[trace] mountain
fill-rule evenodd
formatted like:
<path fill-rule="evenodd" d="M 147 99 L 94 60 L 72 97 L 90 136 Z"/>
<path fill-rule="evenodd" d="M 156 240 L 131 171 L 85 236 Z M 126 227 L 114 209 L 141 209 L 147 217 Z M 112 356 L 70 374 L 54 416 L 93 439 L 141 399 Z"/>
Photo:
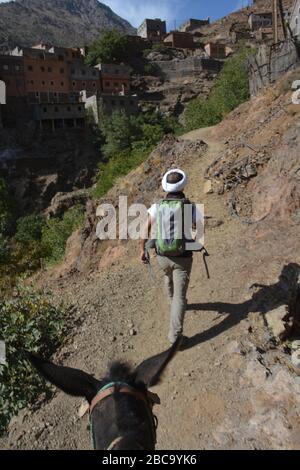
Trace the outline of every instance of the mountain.
<path fill-rule="evenodd" d="M 107 6 L 101 3 L 97 0 L 18 0 L 0 4 L 0 43 L 7 42 L 11 45 L 19 45 L 30 46 L 42 42 L 66 47 L 75 46 L 83 46 L 88 44 L 92 41 L 105 29 L 116 28 L 126 33 L 134 33 L 135 29 L 128 22 L 117 15 Z"/>

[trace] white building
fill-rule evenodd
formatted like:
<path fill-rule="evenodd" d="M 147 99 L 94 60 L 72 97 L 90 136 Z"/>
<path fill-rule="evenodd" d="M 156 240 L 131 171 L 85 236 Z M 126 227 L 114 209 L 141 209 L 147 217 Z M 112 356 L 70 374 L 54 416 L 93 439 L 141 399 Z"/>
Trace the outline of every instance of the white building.
<path fill-rule="evenodd" d="M 290 22 L 290 26 L 293 36 L 297 37 L 300 41 L 300 0 L 295 0 L 295 2 L 294 6 L 292 10 Z"/>

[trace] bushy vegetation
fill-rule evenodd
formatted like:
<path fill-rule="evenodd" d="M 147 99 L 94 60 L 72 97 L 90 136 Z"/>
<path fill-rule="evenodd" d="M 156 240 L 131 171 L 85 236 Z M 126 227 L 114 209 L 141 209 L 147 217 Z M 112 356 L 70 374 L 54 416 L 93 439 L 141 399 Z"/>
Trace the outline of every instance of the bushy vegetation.
<path fill-rule="evenodd" d="M 84 217 L 84 206 L 76 206 L 66 212 L 62 218 L 53 218 L 47 221 L 44 217 L 37 215 L 30 215 L 18 219 L 15 224 L 15 231 L 11 236 L 7 237 L 0 233 L 0 291 L 2 294 L 10 292 L 20 279 L 30 275 L 46 264 L 53 264 L 63 259 L 67 240 L 74 230 L 83 225 Z"/>
<path fill-rule="evenodd" d="M 62 260 L 65 252 L 65 248 L 67 240 L 74 231 L 82 226 L 84 221 L 84 207 L 79 205 L 68 210 L 61 219 L 59 218 L 54 218 L 47 220 L 43 226 L 42 231 L 41 244 L 44 251 L 44 258 L 48 264 L 52 264 Z"/>
<path fill-rule="evenodd" d="M 89 48 L 88 54 L 86 58 L 86 63 L 90 65 L 95 65 L 100 62 L 105 63 L 119 63 L 127 60 L 130 56 L 130 45 L 126 36 L 126 35 L 115 29 L 105 31 L 102 35 L 93 42 Z"/>
<path fill-rule="evenodd" d="M 230 112 L 250 97 L 248 76 L 245 64 L 247 56 L 254 52 L 247 48 L 243 47 L 238 53 L 227 61 L 219 75 L 208 99 L 200 98 L 193 100 L 188 104 L 185 116 L 186 126 L 187 130 L 192 130 L 198 128 L 211 126 L 218 123 Z"/>
<path fill-rule="evenodd" d="M 51 303 L 51 299 L 44 294 L 34 292 L 28 289 L 23 289 L 16 292 L 14 298 L 8 300 L 0 299 L 0 339 L 5 341 L 6 349 L 6 365 L 0 365 L 0 434 L 5 431 L 10 419 L 28 404 L 34 401 L 40 393 L 47 390 L 45 383 L 32 368 L 25 355 L 25 351 L 35 352 L 48 359 L 61 343 L 69 326 L 66 320 L 66 311 L 63 306 L 56 307 Z"/>
<path fill-rule="evenodd" d="M 107 161 L 100 164 L 94 194 L 95 197 L 102 197 L 113 185 L 118 178 L 127 174 L 145 160 L 165 134 L 177 131 L 179 126 L 175 119 L 166 119 L 155 113 L 147 113 L 136 116 L 128 116 L 122 111 L 115 111 L 111 117 L 106 116 L 101 109 L 100 114 L 101 131 L 105 142 L 102 149 Z"/>

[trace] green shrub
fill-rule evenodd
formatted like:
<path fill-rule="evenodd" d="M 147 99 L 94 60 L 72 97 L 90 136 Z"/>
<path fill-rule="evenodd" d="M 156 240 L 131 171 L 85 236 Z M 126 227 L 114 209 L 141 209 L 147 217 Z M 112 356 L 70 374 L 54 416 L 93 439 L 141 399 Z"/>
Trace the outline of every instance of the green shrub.
<path fill-rule="evenodd" d="M 68 210 L 64 215 L 62 219 L 58 218 L 48 219 L 42 229 L 42 237 L 41 242 L 43 249 L 44 259 L 50 264 L 56 263 L 63 259 L 67 240 L 74 231 L 82 226 L 84 221 L 84 207 L 79 205 Z"/>
<path fill-rule="evenodd" d="M 66 319 L 66 311 L 63 306 L 55 307 L 49 297 L 32 291 L 28 289 L 23 289 L 18 291 L 15 297 L 10 300 L 0 299 L 0 339 L 4 340 L 6 345 L 6 365 L 0 366 L 0 433 L 4 432 L 9 422 L 10 418 L 27 405 L 35 400 L 40 393 L 47 390 L 44 381 L 32 368 L 24 354 L 25 350 L 36 353 L 48 359 L 62 342 L 68 328 L 68 323 Z"/>
<path fill-rule="evenodd" d="M 97 183 L 93 193 L 93 196 L 97 198 L 104 196 L 113 186 L 116 181 L 119 177 L 124 176 L 139 165 L 146 159 L 149 154 L 149 150 L 147 149 L 134 148 L 130 151 L 128 150 L 120 153 L 109 160 L 109 162 L 100 166 L 99 171 L 97 178 Z"/>
<path fill-rule="evenodd" d="M 175 128 L 179 129 L 175 119 L 165 119 L 160 115 L 156 113 L 146 113 L 135 117 L 131 116 L 129 117 L 123 112 L 115 111 L 110 118 L 104 114 L 101 120 L 101 129 L 106 142 L 104 148 L 104 152 L 109 162 L 100 164 L 99 168 L 99 172 L 96 179 L 96 187 L 93 193 L 94 197 L 103 197 L 113 185 L 118 178 L 127 174 L 133 169 L 142 163 L 166 133 L 174 132 Z"/>
<path fill-rule="evenodd" d="M 250 96 L 248 76 L 245 63 L 248 55 L 253 52 L 247 48 L 243 48 L 234 56 L 227 60 L 208 98 L 209 99 L 199 98 L 194 99 L 188 104 L 185 115 L 186 126 L 187 130 L 192 130 L 197 128 L 211 126 L 218 123 L 230 112 L 242 103 L 248 100 Z"/>
<path fill-rule="evenodd" d="M 150 63 L 146 63 L 144 66 L 144 71 L 145 75 L 155 76 L 157 75 L 159 71 L 159 66 L 158 68 L 157 64 Z"/>
<path fill-rule="evenodd" d="M 130 46 L 127 37 L 122 33 L 116 29 L 105 31 L 102 35 L 91 44 L 88 54 L 86 58 L 86 63 L 90 65 L 95 65 L 100 62 L 105 63 L 117 63 L 125 61 L 130 57 Z"/>
<path fill-rule="evenodd" d="M 25 244 L 34 241 L 40 241 L 42 234 L 42 230 L 44 223 L 44 218 L 38 215 L 30 215 L 21 218 L 17 220 L 15 237 L 16 241 Z"/>
<path fill-rule="evenodd" d="M 0 265 L 6 262 L 9 257 L 9 244 L 8 239 L 4 237 L 4 236 L 0 231 Z"/>

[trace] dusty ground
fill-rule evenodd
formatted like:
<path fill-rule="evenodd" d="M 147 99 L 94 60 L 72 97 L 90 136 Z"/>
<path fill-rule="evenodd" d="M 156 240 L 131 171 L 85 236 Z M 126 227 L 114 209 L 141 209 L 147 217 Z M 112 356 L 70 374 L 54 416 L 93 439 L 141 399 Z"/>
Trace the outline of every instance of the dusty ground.
<path fill-rule="evenodd" d="M 170 365 L 161 384 L 155 389 L 163 404 L 155 410 L 159 421 L 157 449 L 300 449 L 300 404 L 299 391 L 300 377 L 278 362 L 279 351 L 270 349 L 270 335 L 261 312 L 285 303 L 283 299 L 272 294 L 279 291 L 276 284 L 284 266 L 292 262 L 300 262 L 300 253 L 295 248 L 292 233 L 297 237 L 297 225 L 289 227 L 289 234 L 282 233 L 280 242 L 284 249 L 279 251 L 273 240 L 272 226 L 249 227 L 230 217 L 223 197 L 203 194 L 203 176 L 207 167 L 223 149 L 223 141 L 219 140 L 215 128 L 194 132 L 184 137 L 191 140 L 202 138 L 209 144 L 207 152 L 200 160 L 188 159 L 183 166 L 191 176 L 187 194 L 191 199 L 205 204 L 206 215 L 210 217 L 207 225 L 206 244 L 211 256 L 209 260 L 211 279 L 207 280 L 201 256 L 196 256 L 188 296 L 189 306 L 185 323 L 185 333 L 189 338 L 186 349 L 178 354 Z M 65 364 L 81 368 L 100 377 L 104 372 L 109 361 L 120 358 L 136 363 L 167 348 L 168 308 L 161 288 L 160 275 L 154 259 L 153 264 L 157 283 L 155 287 L 147 270 L 138 261 L 138 246 L 128 245 L 126 256 L 118 258 L 109 269 L 80 276 L 70 275 L 48 283 L 56 295 L 73 304 L 81 321 L 63 349 L 57 354 L 57 360 Z M 25 411 L 11 423 L 9 436 L 0 440 L 0 448 L 39 449 L 90 449 L 90 444 L 87 429 L 87 418 L 79 419 L 76 414 L 81 401 L 56 392 L 52 400 L 42 404 L 37 411 Z M 253 283 L 268 285 L 260 291 L 249 290 Z M 132 328 L 138 333 L 134 336 L 129 336 Z M 250 300 L 255 291 L 255 302 Z"/>

